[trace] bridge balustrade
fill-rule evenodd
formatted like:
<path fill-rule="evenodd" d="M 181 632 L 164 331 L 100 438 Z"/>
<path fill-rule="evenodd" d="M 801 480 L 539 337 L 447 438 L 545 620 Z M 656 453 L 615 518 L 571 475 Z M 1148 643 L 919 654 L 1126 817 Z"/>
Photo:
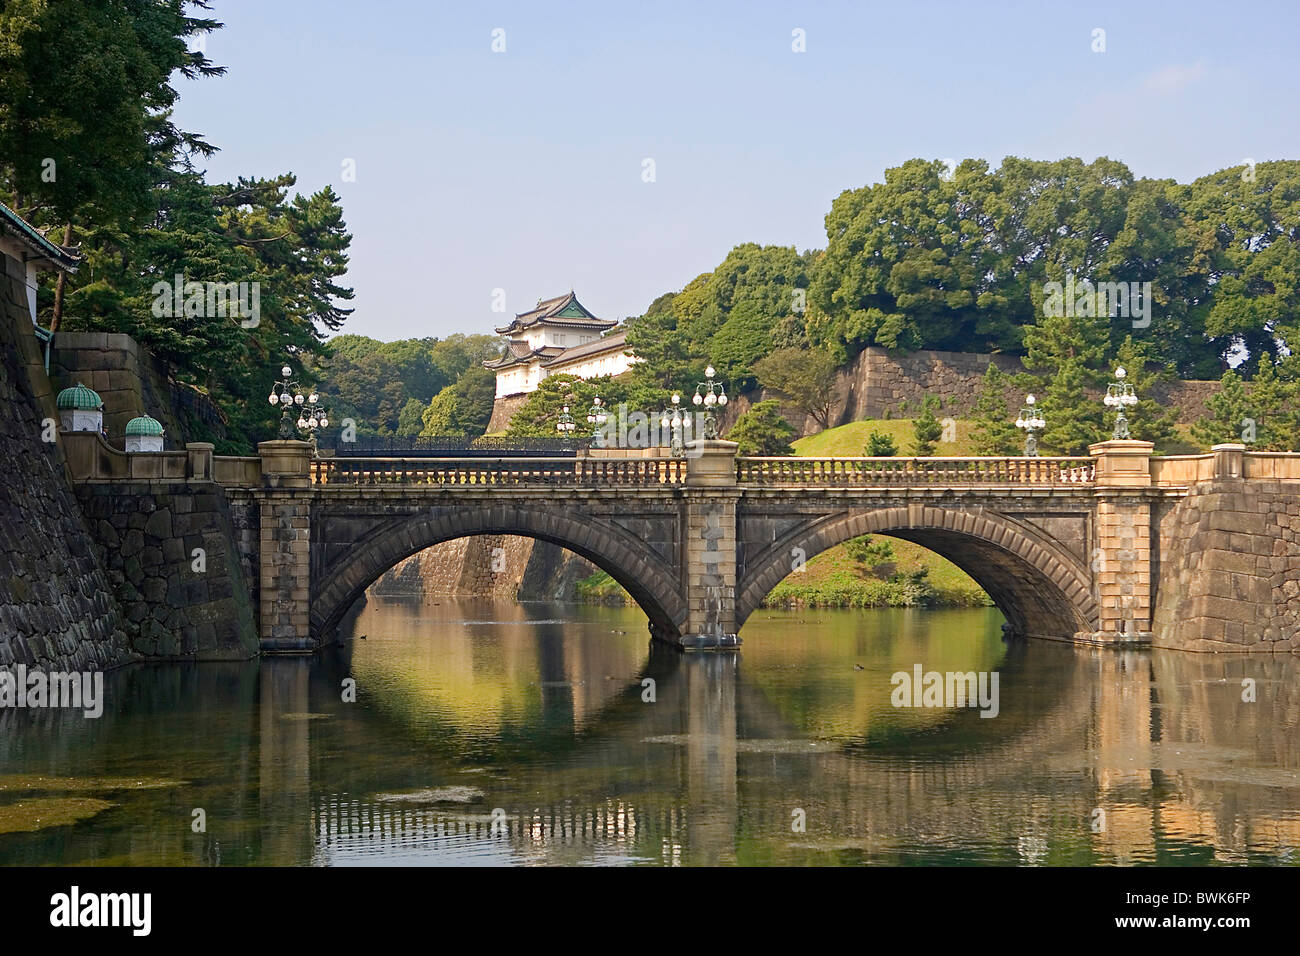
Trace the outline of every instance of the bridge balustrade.
<path fill-rule="evenodd" d="M 861 487 L 874 485 L 907 486 L 930 484 L 979 484 L 1002 485 L 1074 484 L 1091 485 L 1095 479 L 1095 464 L 1092 458 L 1007 457 L 935 458 L 827 458 L 743 457 L 736 460 L 738 483 L 761 485 L 799 485 Z"/>
<path fill-rule="evenodd" d="M 584 459 L 566 458 L 526 458 L 504 459 L 466 458 L 349 458 L 316 459 L 311 466 L 312 483 L 320 485 L 403 485 L 506 486 L 537 485 L 588 486 L 627 485 L 646 486 L 683 484 L 686 476 L 685 462 L 679 459 L 613 458 Z"/>

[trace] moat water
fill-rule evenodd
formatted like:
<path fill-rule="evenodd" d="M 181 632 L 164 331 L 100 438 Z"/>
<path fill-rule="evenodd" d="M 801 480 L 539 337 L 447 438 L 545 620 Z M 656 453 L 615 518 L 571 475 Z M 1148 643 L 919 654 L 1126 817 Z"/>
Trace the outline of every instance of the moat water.
<path fill-rule="evenodd" d="M 745 628 L 740 653 L 683 655 L 648 646 L 643 615 L 632 609 L 452 602 L 427 604 L 372 600 L 347 626 L 353 638 L 335 654 L 227 664 L 139 666 L 107 674 L 105 715 L 95 721 L 70 712 L 0 711 L 0 864 L 321 865 L 376 864 L 846 864 L 1296 864 L 1300 858 L 1300 659 L 1226 658 L 1153 651 L 1110 652 L 1047 642 L 1004 643 L 996 610 L 758 612 Z M 996 717 L 969 706 L 895 707 L 918 664 L 923 672 L 997 674 Z"/>

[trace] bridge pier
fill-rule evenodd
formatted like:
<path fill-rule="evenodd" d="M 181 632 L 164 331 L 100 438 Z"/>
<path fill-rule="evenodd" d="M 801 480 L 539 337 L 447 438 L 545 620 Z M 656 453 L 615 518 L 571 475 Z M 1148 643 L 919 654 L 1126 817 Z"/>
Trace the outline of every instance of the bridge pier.
<path fill-rule="evenodd" d="M 260 645 L 263 653 L 308 653 L 317 647 L 310 634 L 311 574 L 310 565 L 311 521 L 311 497 L 302 491 L 310 489 L 311 443 L 292 440 L 277 440 L 258 443 L 263 486 L 255 495 L 260 510 L 259 609 Z"/>
<path fill-rule="evenodd" d="M 714 439 L 702 439 L 687 443 L 685 534 L 685 559 L 682 563 L 684 591 L 688 606 L 688 618 L 682 636 L 673 642 L 686 649 L 733 648 L 740 645 L 736 616 L 737 548 L 737 504 L 741 494 L 737 486 L 735 463 L 737 443 Z"/>
<path fill-rule="evenodd" d="M 1096 459 L 1096 539 L 1092 563 L 1100 609 L 1100 629 L 1089 637 L 1092 642 L 1108 644 L 1149 644 L 1152 639 L 1152 503 L 1157 492 L 1153 490 L 1150 463 L 1153 443 L 1134 440 L 1113 440 L 1091 445 L 1088 450 Z"/>

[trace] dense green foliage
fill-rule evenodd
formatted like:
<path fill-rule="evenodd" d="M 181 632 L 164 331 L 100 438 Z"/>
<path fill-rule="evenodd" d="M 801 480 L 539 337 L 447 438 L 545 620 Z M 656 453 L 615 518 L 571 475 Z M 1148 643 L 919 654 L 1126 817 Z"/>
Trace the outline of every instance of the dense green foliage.
<path fill-rule="evenodd" d="M 495 394 L 495 374 L 479 365 L 466 370 L 454 383 L 443 388 L 422 413 L 419 434 L 421 438 L 444 437 L 457 437 L 474 438 L 483 435 L 491 419 Z"/>
<path fill-rule="evenodd" d="M 733 391 L 764 383 L 816 418 L 812 370 L 790 368 L 787 350 L 821 346 L 840 364 L 867 346 L 1004 352 L 1021 356 L 1040 380 L 1019 383 L 1039 393 L 1048 428 L 1039 441 L 1044 454 L 1076 454 L 1109 433 L 1113 418 L 1097 400 L 1117 364 L 1124 364 L 1144 401 L 1129 417 L 1134 436 L 1162 443 L 1171 437 L 1171 409 L 1155 409 L 1143 387 L 1164 377 L 1217 378 L 1234 363 L 1248 379 L 1264 366 L 1274 367 L 1286 408 L 1300 405 L 1300 291 L 1300 161 L 1280 161 L 1222 170 L 1188 183 L 1136 178 L 1124 164 L 1110 159 L 1039 161 L 1007 157 L 996 170 L 980 160 L 965 160 L 950 173 L 941 162 L 914 159 L 886 172 L 885 181 L 841 193 L 826 218 L 827 248 L 820 252 L 751 244 L 738 245 L 717 269 L 696 278 L 679 293 L 660 295 L 643 316 L 629 321 L 631 346 L 645 361 L 632 375 L 665 388 L 690 386 L 711 361 Z M 989 451 L 1010 449 L 1012 434 L 1001 428 L 984 442 Z"/>
<path fill-rule="evenodd" d="M 346 272 L 350 240 L 337 196 L 327 187 L 309 196 L 290 194 L 296 178 L 289 174 L 211 184 L 193 163 L 215 150 L 198 136 L 175 128 L 169 114 L 178 96 L 171 79 L 218 76 L 225 71 L 186 44 L 222 26 L 216 20 L 186 14 L 208 6 L 196 0 L 9 0 L 0 13 L 0 186 L 16 211 L 64 245 L 78 245 L 84 261 L 74 276 L 59 275 L 38 297 L 39 317 L 52 328 L 127 332 L 173 368 L 177 379 L 207 392 L 226 416 L 229 437 L 218 450 L 250 450 L 252 442 L 274 432 L 277 413 L 264 398 L 285 361 L 298 371 L 350 311 L 340 306 L 352 293 L 336 281 Z M 215 309 L 201 289 L 244 283 L 243 313 Z"/>
<path fill-rule="evenodd" d="M 1235 371 L 1226 372 L 1221 381 L 1222 389 L 1207 401 L 1209 415 L 1193 425 L 1192 436 L 1206 446 L 1222 443 L 1244 443 L 1253 448 L 1263 450 L 1294 450 L 1300 448 L 1300 404 L 1294 384 L 1282 381 L 1270 364 L 1264 364 L 1248 386 Z"/>
<path fill-rule="evenodd" d="M 356 424 L 358 437 L 431 436 L 475 437 L 483 432 L 490 417 L 495 389 L 495 375 L 482 367 L 482 361 L 498 357 L 500 346 L 495 336 L 457 334 L 442 340 L 430 337 L 383 342 L 363 336 L 347 334 L 334 337 L 310 369 L 337 422 L 350 417 Z M 429 409 L 435 401 L 445 412 L 432 418 L 447 430 L 430 431 Z"/>
<path fill-rule="evenodd" d="M 734 248 L 717 268 L 694 279 L 679 294 L 658 297 L 644 316 L 629 321 L 628 345 L 644 361 L 633 368 L 633 379 L 665 389 L 688 387 L 701 378 L 704 367 L 711 362 L 730 389 L 740 390 L 755 385 L 754 364 L 778 347 L 802 345 L 801 319 L 814 254 L 798 254 L 794 248 L 747 243 Z M 785 340 L 777 335 L 784 329 Z"/>

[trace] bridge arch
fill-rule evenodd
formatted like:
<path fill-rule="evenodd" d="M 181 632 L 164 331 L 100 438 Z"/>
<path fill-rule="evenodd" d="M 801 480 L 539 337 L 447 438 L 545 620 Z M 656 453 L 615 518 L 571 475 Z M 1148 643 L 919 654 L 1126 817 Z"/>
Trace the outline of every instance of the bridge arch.
<path fill-rule="evenodd" d="M 1077 632 L 1094 632 L 1100 629 L 1100 611 L 1087 570 L 1072 556 L 1040 531 L 1005 515 L 984 511 L 912 506 L 892 507 L 823 516 L 804 523 L 761 552 L 743 574 L 737 588 L 736 616 L 738 629 L 772 589 L 791 572 L 791 549 L 801 548 L 807 558 L 862 534 L 883 534 L 916 542 L 953 562 L 984 588 L 1017 634 L 1069 640 Z"/>
<path fill-rule="evenodd" d="M 362 593 L 386 571 L 422 549 L 450 540 L 486 534 L 517 535 L 554 543 L 589 560 L 624 587 L 648 617 L 652 633 L 671 638 L 680 635 L 687 618 L 687 607 L 675 576 L 662 560 L 629 532 L 605 520 L 567 514 L 559 509 L 485 503 L 481 506 L 468 505 L 439 514 L 421 513 L 396 519 L 374 529 L 350 549 L 346 557 L 327 568 L 318 569 L 313 561 L 310 624 L 313 635 L 323 642 Z"/>

